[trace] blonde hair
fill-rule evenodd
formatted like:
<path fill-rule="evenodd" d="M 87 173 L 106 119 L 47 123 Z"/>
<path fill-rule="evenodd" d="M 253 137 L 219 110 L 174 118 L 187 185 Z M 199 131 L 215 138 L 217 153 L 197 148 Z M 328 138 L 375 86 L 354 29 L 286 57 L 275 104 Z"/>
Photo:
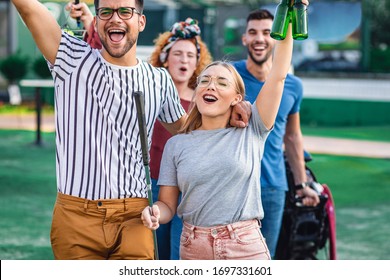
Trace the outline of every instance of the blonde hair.
<path fill-rule="evenodd" d="M 207 65 L 200 74 L 200 77 L 204 71 L 213 66 L 221 66 L 225 68 L 232 74 L 236 91 L 236 93 L 240 94 L 243 101 L 245 97 L 245 86 L 243 81 L 240 75 L 237 71 L 234 66 L 229 63 L 225 61 L 216 61 Z M 192 105 L 187 117 L 186 121 L 183 126 L 178 133 L 189 133 L 194 130 L 198 129 L 202 124 L 202 117 L 194 101 Z M 197 87 L 195 91 L 196 94 Z"/>
<path fill-rule="evenodd" d="M 212 62 L 212 57 L 206 45 L 202 40 L 200 36 L 195 37 L 186 39 L 178 39 L 181 40 L 187 40 L 191 41 L 194 45 L 198 44 L 200 51 L 198 60 L 196 68 L 192 76 L 189 81 L 188 86 L 194 90 L 196 86 L 196 78 L 201 72 L 205 66 Z M 155 45 L 155 49 L 151 55 L 149 61 L 153 66 L 158 67 L 165 67 L 165 63 L 161 61 L 160 56 L 164 47 L 169 43 L 169 39 L 174 36 L 169 30 L 159 35 L 154 41 Z M 169 57 L 169 50 L 168 55 Z"/>

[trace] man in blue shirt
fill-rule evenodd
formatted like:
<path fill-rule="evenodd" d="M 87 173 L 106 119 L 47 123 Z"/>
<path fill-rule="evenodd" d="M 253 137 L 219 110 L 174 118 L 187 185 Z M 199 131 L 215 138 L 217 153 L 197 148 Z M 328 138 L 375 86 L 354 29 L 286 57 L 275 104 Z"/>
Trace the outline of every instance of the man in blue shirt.
<path fill-rule="evenodd" d="M 274 257 L 281 226 L 286 192 L 288 188 L 283 154 L 284 148 L 293 172 L 298 195 L 304 196 L 303 204 L 313 206 L 319 203 L 318 194 L 307 185 L 303 148 L 303 138 L 301 133 L 299 111 L 303 93 L 302 80 L 289 73 L 286 78 L 283 95 L 274 128 L 266 140 L 261 168 L 261 196 L 265 215 L 262 221 L 262 232 L 266 240 L 271 256 Z M 268 10 L 256 10 L 248 14 L 246 30 L 242 37 L 242 42 L 248 51 L 247 59 L 232 63 L 240 74 L 244 81 L 246 89 L 246 99 L 253 104 L 271 68 L 272 62 L 272 53 L 275 42 L 270 36 L 273 19 L 273 15 Z"/>

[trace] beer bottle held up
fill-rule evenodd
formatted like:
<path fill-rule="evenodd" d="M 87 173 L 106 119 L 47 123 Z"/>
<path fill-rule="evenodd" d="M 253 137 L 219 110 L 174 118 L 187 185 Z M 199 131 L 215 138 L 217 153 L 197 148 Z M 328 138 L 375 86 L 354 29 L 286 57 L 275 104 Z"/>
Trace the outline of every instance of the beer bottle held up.
<path fill-rule="evenodd" d="M 291 0 L 281 0 L 277 7 L 275 12 L 274 19 L 270 35 L 273 38 L 277 40 L 284 40 L 286 36 L 288 28 L 289 23 L 291 19 L 290 6 L 290 4 Z"/>
<path fill-rule="evenodd" d="M 303 1 L 301 0 L 295 0 L 293 5 L 291 14 L 292 18 L 292 28 L 293 38 L 296 40 L 303 40 L 308 38 L 308 29 L 307 10 L 307 6 L 301 2 Z"/>

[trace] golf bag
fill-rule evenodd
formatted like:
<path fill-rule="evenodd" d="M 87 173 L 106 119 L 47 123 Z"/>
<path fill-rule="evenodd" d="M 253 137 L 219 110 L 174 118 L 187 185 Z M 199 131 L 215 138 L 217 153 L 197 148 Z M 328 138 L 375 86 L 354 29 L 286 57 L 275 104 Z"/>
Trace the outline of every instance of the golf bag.
<path fill-rule="evenodd" d="M 336 228 L 334 206 L 333 199 L 329 187 L 325 184 L 320 184 L 317 180 L 312 170 L 306 165 L 307 178 L 311 185 L 311 187 L 319 193 L 320 203 L 314 207 L 302 205 L 301 199 L 296 196 L 294 178 L 286 157 L 285 158 L 286 170 L 289 189 L 286 195 L 285 209 L 284 209 L 282 226 L 274 259 L 285 260 L 291 259 L 312 260 L 318 259 L 317 254 L 323 248 L 327 255 L 322 259 L 336 260 Z M 305 151 L 305 163 L 312 160 L 311 155 Z"/>

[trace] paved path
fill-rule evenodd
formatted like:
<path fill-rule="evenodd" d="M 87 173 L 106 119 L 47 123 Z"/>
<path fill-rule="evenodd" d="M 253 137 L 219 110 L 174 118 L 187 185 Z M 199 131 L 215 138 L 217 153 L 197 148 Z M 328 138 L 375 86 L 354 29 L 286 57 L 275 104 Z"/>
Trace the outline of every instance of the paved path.
<path fill-rule="evenodd" d="M 315 153 L 342 155 L 363 157 L 378 158 L 385 158 L 390 159 L 390 142 L 369 141 L 331 138 L 308 136 L 304 136 L 304 145 L 308 152 Z"/>
<path fill-rule="evenodd" d="M 317 153 L 352 156 L 379 158 L 386 158 L 390 159 L 390 143 L 386 142 L 355 140 L 329 138 L 309 136 L 304 136 L 305 149 L 311 153 Z M 9 114 L 0 114 L 0 129 L 36 130 L 36 120 L 34 114 Z M 42 121 L 41 125 L 42 131 L 51 132 L 55 130 L 54 123 L 54 114 L 42 114 Z"/>
<path fill-rule="evenodd" d="M 354 100 L 375 101 L 390 102 L 390 80 L 388 79 L 379 80 L 367 79 L 350 79 L 342 78 L 344 79 L 328 78 L 307 78 L 303 77 L 302 79 L 304 91 L 304 98 L 334 99 L 343 100 Z"/>
<path fill-rule="evenodd" d="M 0 114 L 0 129 L 7 129 L 28 130 L 36 130 L 36 118 L 35 114 L 27 114 Z M 41 131 L 50 132 L 55 131 L 54 120 L 54 114 L 41 114 Z"/>

